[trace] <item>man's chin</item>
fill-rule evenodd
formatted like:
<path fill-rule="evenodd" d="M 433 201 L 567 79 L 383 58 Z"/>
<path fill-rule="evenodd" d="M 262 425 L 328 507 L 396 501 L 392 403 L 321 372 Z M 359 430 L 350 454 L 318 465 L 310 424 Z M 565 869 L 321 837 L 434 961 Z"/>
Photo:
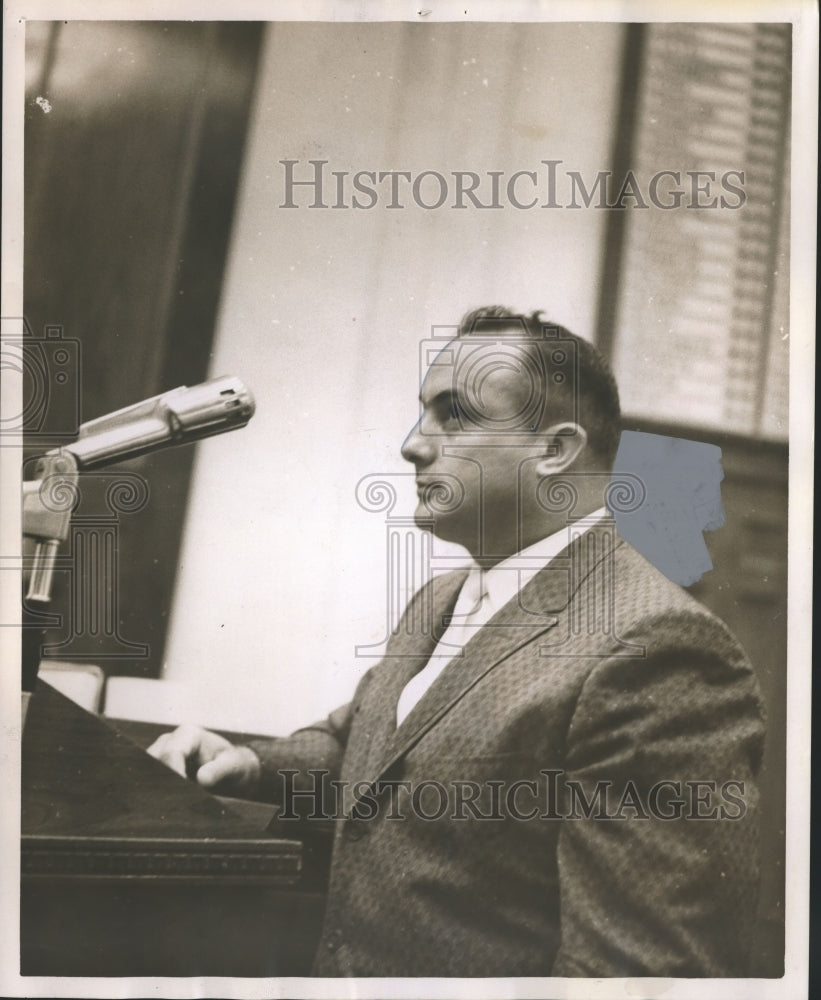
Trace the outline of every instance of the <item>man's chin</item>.
<path fill-rule="evenodd" d="M 436 528 L 439 518 L 431 512 L 425 504 L 420 501 L 417 505 L 414 511 L 413 518 L 415 525 L 420 529 L 436 534 Z"/>
<path fill-rule="evenodd" d="M 429 532 L 442 541 L 470 548 L 469 540 L 465 536 L 464 530 L 460 531 L 458 524 L 454 523 L 454 519 L 443 513 L 439 512 L 434 513 L 424 503 L 420 502 L 415 509 L 413 517 L 416 528 Z"/>

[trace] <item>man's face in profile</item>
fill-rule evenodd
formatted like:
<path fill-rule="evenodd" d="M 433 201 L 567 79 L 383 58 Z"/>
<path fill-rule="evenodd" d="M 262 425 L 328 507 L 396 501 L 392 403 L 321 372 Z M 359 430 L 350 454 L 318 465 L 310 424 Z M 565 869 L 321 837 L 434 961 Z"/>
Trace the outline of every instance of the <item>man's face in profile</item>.
<path fill-rule="evenodd" d="M 518 550 L 520 505 L 532 502 L 535 459 L 545 454 L 539 429 L 543 423 L 544 391 L 535 355 L 515 340 L 475 337 L 451 341 L 432 362 L 421 388 L 422 417 L 403 445 L 402 455 L 416 467 L 418 504 L 414 514 L 420 526 L 431 527 L 438 537 L 464 545 L 473 555 L 507 555 Z"/>

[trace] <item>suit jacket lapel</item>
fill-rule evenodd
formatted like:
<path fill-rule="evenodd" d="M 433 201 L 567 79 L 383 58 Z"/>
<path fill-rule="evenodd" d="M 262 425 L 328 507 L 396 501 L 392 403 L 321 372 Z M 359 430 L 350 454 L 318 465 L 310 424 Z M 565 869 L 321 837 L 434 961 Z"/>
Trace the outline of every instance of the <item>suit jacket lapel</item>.
<path fill-rule="evenodd" d="M 612 528 L 601 525 L 592 528 L 553 559 L 465 645 L 463 653 L 448 664 L 399 727 L 395 728 L 395 708 L 401 691 L 410 678 L 427 663 L 436 643 L 429 641 L 426 655 L 418 645 L 420 655 L 414 659 L 412 670 L 397 670 L 385 697 L 386 710 L 378 732 L 379 738 L 372 741 L 364 780 L 372 785 L 488 673 L 524 645 L 531 642 L 559 622 L 557 614 L 566 608 L 572 597 L 595 567 L 613 548 Z M 466 574 L 462 574 L 455 581 L 449 577 L 442 578 L 450 584 L 443 593 L 435 595 L 435 618 L 438 623 L 451 612 Z M 444 598 L 449 606 L 437 603 Z"/>
<path fill-rule="evenodd" d="M 366 757 L 365 774 L 371 774 L 377 771 L 396 729 L 396 706 L 401 692 L 413 676 L 426 665 L 441 636 L 445 630 L 468 571 L 464 570 L 433 578 L 429 588 L 425 588 L 412 602 L 387 645 L 383 662 L 387 669 L 380 685 L 380 711 L 374 714 L 372 734 Z"/>

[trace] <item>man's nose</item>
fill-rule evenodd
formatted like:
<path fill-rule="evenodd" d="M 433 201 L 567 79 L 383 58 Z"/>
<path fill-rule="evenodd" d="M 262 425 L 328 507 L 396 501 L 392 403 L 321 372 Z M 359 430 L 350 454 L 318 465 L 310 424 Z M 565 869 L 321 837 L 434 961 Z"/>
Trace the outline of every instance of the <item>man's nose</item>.
<path fill-rule="evenodd" d="M 435 455 L 435 441 L 421 430 L 421 419 L 411 430 L 401 448 L 401 453 L 403 458 L 417 466 L 425 466 L 431 463 Z"/>

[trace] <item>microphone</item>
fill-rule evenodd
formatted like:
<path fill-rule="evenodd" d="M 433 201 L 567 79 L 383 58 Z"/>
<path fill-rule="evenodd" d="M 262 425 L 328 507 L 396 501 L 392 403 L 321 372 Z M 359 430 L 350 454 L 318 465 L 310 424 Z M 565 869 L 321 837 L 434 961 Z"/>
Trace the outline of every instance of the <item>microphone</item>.
<path fill-rule="evenodd" d="M 255 411 L 255 402 L 252 394 L 240 379 L 232 376 L 221 376 L 192 387 L 182 386 L 87 422 L 80 426 L 78 440 L 47 453 L 53 455 L 68 452 L 75 458 L 79 470 L 94 469 L 158 450 L 241 428 L 247 424 Z"/>
<path fill-rule="evenodd" d="M 68 536 L 73 504 L 63 500 L 71 500 L 78 471 L 94 469 L 168 447 L 219 434 L 245 426 L 255 411 L 254 397 L 239 378 L 223 375 L 192 387 L 180 387 L 82 424 L 76 442 L 46 452 L 37 463 L 37 479 L 23 483 L 22 519 L 24 536 L 34 540 L 28 587 L 23 609 L 24 619 L 35 611 L 46 609 L 50 600 L 54 568 L 59 546 Z M 40 628 L 24 628 L 23 690 L 31 690 L 36 679 L 40 655 Z M 58 502 L 46 501 L 41 493 L 46 479 L 52 480 L 52 490 L 61 494 Z"/>

